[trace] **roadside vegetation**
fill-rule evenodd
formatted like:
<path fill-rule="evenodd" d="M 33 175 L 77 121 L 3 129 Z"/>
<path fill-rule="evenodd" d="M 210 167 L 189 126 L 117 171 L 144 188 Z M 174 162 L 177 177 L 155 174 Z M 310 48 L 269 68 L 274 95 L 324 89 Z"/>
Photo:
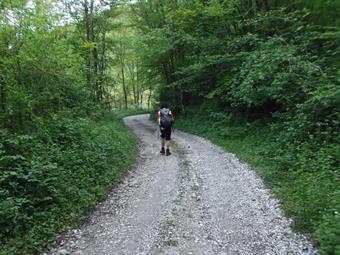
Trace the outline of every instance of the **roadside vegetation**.
<path fill-rule="evenodd" d="M 340 199 L 339 158 L 340 152 L 338 131 L 340 118 L 339 61 L 340 57 L 339 44 L 340 38 L 338 13 L 340 6 L 338 1 L 301 0 L 287 1 L 255 0 L 217 1 L 193 1 L 139 1 L 139 8 L 134 9 L 145 47 L 141 52 L 142 63 L 149 66 L 163 81 L 155 88 L 160 101 L 169 102 L 175 115 L 176 126 L 193 133 L 205 136 L 228 150 L 233 152 L 256 168 L 258 172 L 281 200 L 286 214 L 294 220 L 294 229 L 309 235 L 319 246 L 322 254 L 340 254 Z"/>
<path fill-rule="evenodd" d="M 253 165 L 281 200 L 286 214 L 294 219 L 294 229 L 308 234 L 318 243 L 322 254 L 340 254 L 339 133 L 340 108 L 339 71 L 339 24 L 340 2 L 317 0 L 197 0 L 175 1 L 170 0 L 106 1 L 4 0 L 0 5 L 0 254 L 38 254 L 68 226 L 75 224 L 105 195 L 133 161 L 136 143 L 121 121 L 121 117 L 129 113 L 129 109 L 149 108 L 161 101 L 168 102 L 173 110 L 178 127 L 209 138 Z"/>
<path fill-rule="evenodd" d="M 320 246 L 322 254 L 339 254 L 340 218 L 339 213 L 339 187 L 338 158 L 339 152 L 338 143 L 323 144 L 311 139 L 306 140 L 299 146 L 295 145 L 292 137 L 296 135 L 294 131 L 288 131 L 286 126 L 274 122 L 248 122 L 223 119 L 211 113 L 210 108 L 198 110 L 176 118 L 176 128 L 204 137 L 230 152 L 234 153 L 242 160 L 250 165 L 261 176 L 265 183 L 281 201 L 282 207 L 287 216 L 293 219 L 293 228 L 309 236 L 316 246 Z"/>
<path fill-rule="evenodd" d="M 118 10 L 114 7 L 98 5 L 92 2 L 66 1 L 69 5 L 63 5 L 58 1 L 1 1 L 0 6 L 0 255 L 39 254 L 60 234 L 69 228 L 77 226 L 95 206 L 100 200 L 104 198 L 132 164 L 136 156 L 136 142 L 134 137 L 122 123 L 122 117 L 139 111 L 148 104 L 142 100 L 143 94 L 146 99 L 149 94 L 136 85 L 137 79 L 126 75 L 124 92 L 121 85 L 122 77 L 116 75 L 121 66 L 116 60 L 118 43 L 107 35 L 113 30 L 109 25 L 115 22 Z M 128 70 L 128 59 L 123 67 Z M 121 110 L 130 107 L 138 110 Z"/>
<path fill-rule="evenodd" d="M 97 204 L 98 200 L 103 199 L 135 160 L 136 144 L 134 139 L 120 120 L 111 115 L 99 116 L 95 119 L 89 119 L 78 117 L 72 118 L 65 113 L 59 113 L 39 126 L 36 131 L 28 134 L 11 132 L 7 129 L 1 129 L 0 136 L 0 177 L 1 189 L 0 220 L 1 228 L 0 232 L 1 244 L 0 254 L 29 254 L 42 252 L 47 243 L 53 241 L 57 233 L 66 230 L 65 226 L 77 226 L 90 210 Z"/>

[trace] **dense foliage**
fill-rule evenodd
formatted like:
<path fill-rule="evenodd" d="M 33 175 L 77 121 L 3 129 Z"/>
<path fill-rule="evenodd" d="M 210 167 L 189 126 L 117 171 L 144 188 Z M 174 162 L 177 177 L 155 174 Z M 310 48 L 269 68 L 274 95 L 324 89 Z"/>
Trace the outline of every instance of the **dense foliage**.
<path fill-rule="evenodd" d="M 340 224 L 339 213 L 339 186 L 337 164 L 339 149 L 337 144 L 330 144 L 322 146 L 314 141 L 302 143 L 298 146 L 294 145 L 294 131 L 288 132 L 284 130 L 282 125 L 275 123 L 236 121 L 232 121 L 224 114 L 214 112 L 208 107 L 190 113 L 191 115 L 177 117 L 176 126 L 184 130 L 207 138 L 229 151 L 234 153 L 243 160 L 249 163 L 260 175 L 278 197 L 286 214 L 294 220 L 293 225 L 295 229 L 303 232 L 317 241 L 316 245 L 321 245 L 321 254 L 339 254 L 339 230 Z"/>
<path fill-rule="evenodd" d="M 59 1 L 48 1 L 38 0 L 32 1 L 17 0 L 13 1 L 0 1 L 0 236 L 0 254 L 38 254 L 67 227 L 78 223 L 91 208 L 111 190 L 112 186 L 134 161 L 136 143 L 117 115 L 102 114 L 114 105 L 112 87 L 113 82 L 109 73 L 111 66 L 109 62 L 114 47 L 108 48 L 107 44 L 111 41 L 106 36 L 113 28 L 110 23 L 114 17 L 115 5 L 111 4 L 107 10 L 92 1 L 76 2 L 68 1 L 70 11 L 65 11 Z"/>
<path fill-rule="evenodd" d="M 340 113 L 339 66 L 339 43 L 340 37 L 338 13 L 340 6 L 339 1 L 289 1 L 249 0 L 201 1 L 197 0 L 183 1 L 154 1 L 138 1 L 137 7 L 132 8 L 138 29 L 143 32 L 141 44 L 144 48 L 139 56 L 144 66 L 154 69 L 152 75 L 161 77 L 161 83 L 157 88 L 160 101 L 169 101 L 176 112 L 187 116 L 178 122 L 190 131 L 209 136 L 229 148 L 234 144 L 233 151 L 245 154 L 245 158 L 251 162 L 260 159 L 266 163 L 260 164 L 264 170 L 260 172 L 282 200 L 286 213 L 294 219 L 295 229 L 311 234 L 314 239 L 319 240 L 322 254 L 335 254 L 340 252 L 339 233 L 339 138 L 338 134 Z"/>
<path fill-rule="evenodd" d="M 64 229 L 64 225 L 73 225 L 79 223 L 82 216 L 110 191 L 113 184 L 124 173 L 134 160 L 135 143 L 120 120 L 108 117 L 101 121 L 93 121 L 82 118 L 72 118 L 61 114 L 52 116 L 37 132 L 29 135 L 13 133 L 5 129 L 0 129 L 0 222 L 1 226 L 0 233 L 1 248 L 0 254 L 28 254 L 40 252 L 47 242 L 54 240 L 56 234 Z"/>
<path fill-rule="evenodd" d="M 339 134 L 340 101 L 339 78 L 339 25 L 340 1 L 313 0 L 151 0 L 127 1 L 63 0 L 5 0 L 0 2 L 0 233 L 0 254 L 26 254 L 37 253 L 67 225 L 75 221 L 100 199 L 131 162 L 134 152 L 134 142 L 117 117 L 103 116 L 103 109 L 138 107 L 148 105 L 153 101 L 168 101 L 175 112 L 186 116 L 178 122 L 183 128 L 208 137 L 252 163 L 281 199 L 286 213 L 293 218 L 296 229 L 310 234 L 320 245 L 322 254 L 336 254 L 340 252 L 339 235 Z"/>

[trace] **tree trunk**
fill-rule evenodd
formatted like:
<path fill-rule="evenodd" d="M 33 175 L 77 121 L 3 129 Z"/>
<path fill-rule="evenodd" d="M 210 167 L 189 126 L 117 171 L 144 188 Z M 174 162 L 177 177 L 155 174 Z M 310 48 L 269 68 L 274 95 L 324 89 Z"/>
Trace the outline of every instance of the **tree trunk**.
<path fill-rule="evenodd" d="M 103 85 L 104 81 L 104 74 L 106 67 L 105 55 L 106 53 L 106 41 L 105 43 L 106 35 L 106 31 L 102 32 L 101 42 L 102 48 L 101 46 L 100 59 L 98 65 L 98 75 L 97 84 L 98 82 L 97 89 L 98 87 L 97 95 L 97 99 L 98 101 L 102 101 L 104 98 L 105 93 Z"/>
<path fill-rule="evenodd" d="M 138 66 L 136 61 L 135 66 L 135 81 L 136 87 L 137 105 L 139 108 L 140 104 L 140 88 L 138 80 Z"/>
<path fill-rule="evenodd" d="M 166 79 L 166 84 L 170 84 L 171 83 L 171 79 L 169 71 L 168 64 L 162 64 L 163 70 L 164 75 Z"/>
<path fill-rule="evenodd" d="M 122 64 L 121 68 L 122 76 L 122 81 L 123 87 L 124 97 L 125 109 L 129 108 L 128 107 L 127 98 L 127 92 L 125 82 L 124 66 Z"/>
<path fill-rule="evenodd" d="M 128 107 L 127 96 L 127 90 L 125 82 L 125 76 L 124 65 L 123 48 L 121 53 L 120 60 L 121 67 L 122 83 L 123 87 L 124 99 L 125 109 L 129 108 Z"/>
<path fill-rule="evenodd" d="M 173 55 L 172 53 L 170 59 L 171 75 L 172 75 L 174 80 L 176 81 L 180 79 L 179 78 L 177 74 L 176 76 L 176 52 L 173 52 Z M 185 113 L 184 105 L 183 100 L 183 92 L 182 85 L 177 85 L 176 87 L 178 88 L 179 96 L 179 103 L 181 111 L 181 113 Z"/>
<path fill-rule="evenodd" d="M 89 44 L 94 42 L 94 27 L 93 18 L 94 4 L 94 0 L 90 0 L 90 3 L 86 0 L 84 2 L 84 9 L 86 36 L 86 40 Z M 86 77 L 88 88 L 89 88 L 91 92 L 91 96 L 93 101 L 96 101 L 96 92 L 94 87 L 97 85 L 94 82 L 94 49 L 90 48 L 87 55 L 86 64 Z"/>
<path fill-rule="evenodd" d="M 130 75 L 130 78 L 132 86 L 133 94 L 133 98 L 134 104 L 137 104 L 138 100 L 138 96 L 137 87 L 135 79 L 135 65 L 133 62 L 131 65 L 127 65 Z"/>
<path fill-rule="evenodd" d="M 270 8 L 268 0 L 263 0 L 263 9 L 266 13 L 267 12 L 271 9 Z"/>
<path fill-rule="evenodd" d="M 253 14 L 256 15 L 257 11 L 257 0 L 252 0 L 252 6 Z"/>
<path fill-rule="evenodd" d="M 149 86 L 149 90 L 148 103 L 147 102 L 148 105 L 149 110 L 151 105 L 151 101 L 152 91 L 151 86 Z"/>
<path fill-rule="evenodd" d="M 140 95 L 140 106 L 143 107 L 143 91 Z"/>
<path fill-rule="evenodd" d="M 4 113 L 6 110 L 6 95 L 5 90 L 6 92 L 5 83 L 3 80 L 1 76 L 0 79 L 0 113 Z"/>

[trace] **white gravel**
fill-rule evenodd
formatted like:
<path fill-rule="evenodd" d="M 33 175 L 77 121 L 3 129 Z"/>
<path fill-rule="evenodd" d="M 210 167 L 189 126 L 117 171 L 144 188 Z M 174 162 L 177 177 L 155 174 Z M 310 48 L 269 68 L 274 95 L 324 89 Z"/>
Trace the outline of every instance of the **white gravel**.
<path fill-rule="evenodd" d="M 245 164 L 240 162 L 234 155 L 225 152 L 205 139 L 176 130 L 173 136 L 174 145 L 171 157 L 167 157 L 159 155 L 160 143 L 155 134 L 156 127 L 149 119 L 149 115 L 139 115 L 125 118 L 125 122 L 133 131 L 140 140 L 140 153 L 136 163 L 122 183 L 101 203 L 87 221 L 79 229 L 70 231 L 53 249 L 45 253 L 46 255 L 67 254 L 109 255 L 114 254 L 202 254 L 259 255 L 318 254 L 304 237 L 292 232 L 289 220 L 283 216 L 279 203 L 264 186 L 260 178 Z"/>

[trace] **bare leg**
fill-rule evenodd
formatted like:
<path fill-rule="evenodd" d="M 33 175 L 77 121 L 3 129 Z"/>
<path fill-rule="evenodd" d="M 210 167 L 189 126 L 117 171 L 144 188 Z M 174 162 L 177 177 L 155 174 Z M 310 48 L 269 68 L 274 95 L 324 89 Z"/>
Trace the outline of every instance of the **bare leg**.
<path fill-rule="evenodd" d="M 168 141 L 166 141 L 166 149 L 169 150 L 170 148 L 170 140 Z"/>
<path fill-rule="evenodd" d="M 170 140 L 166 141 L 166 151 L 165 155 L 167 156 L 171 155 L 170 148 Z"/>

